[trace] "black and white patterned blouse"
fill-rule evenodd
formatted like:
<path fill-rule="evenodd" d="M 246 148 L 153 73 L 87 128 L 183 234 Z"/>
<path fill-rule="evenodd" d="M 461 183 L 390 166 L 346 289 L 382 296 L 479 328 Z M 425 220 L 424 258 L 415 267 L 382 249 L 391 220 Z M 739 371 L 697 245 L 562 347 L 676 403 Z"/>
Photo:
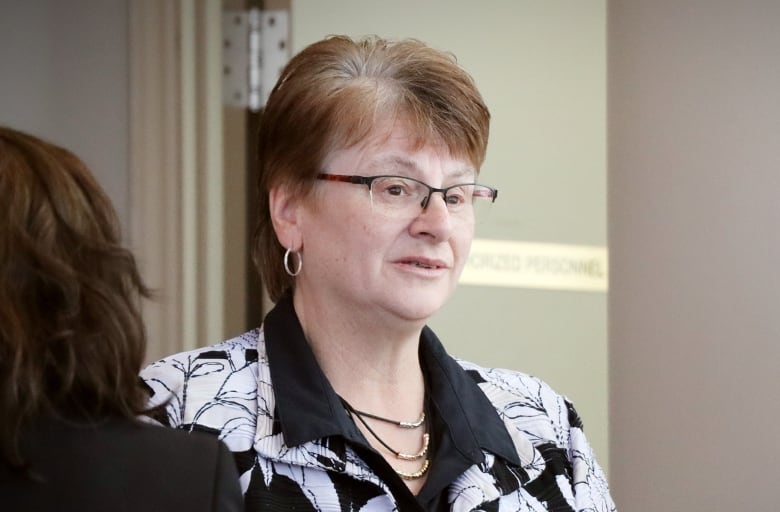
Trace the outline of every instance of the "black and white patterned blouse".
<path fill-rule="evenodd" d="M 606 480 L 582 431 L 582 425 L 572 405 L 540 380 L 515 371 L 484 368 L 451 358 L 431 330 L 424 328 L 421 338 L 420 359 L 426 378 L 434 453 L 426 482 L 419 494 L 414 496 L 381 456 L 373 450 L 344 409 L 343 404 L 320 369 L 306 341 L 288 296 L 267 315 L 262 328 L 210 347 L 174 355 L 149 365 L 141 375 L 153 392 L 153 405 L 168 401 L 162 421 L 175 428 L 210 432 L 222 439 L 234 453 L 248 511 L 413 511 L 429 510 L 476 511 L 615 511 Z"/>

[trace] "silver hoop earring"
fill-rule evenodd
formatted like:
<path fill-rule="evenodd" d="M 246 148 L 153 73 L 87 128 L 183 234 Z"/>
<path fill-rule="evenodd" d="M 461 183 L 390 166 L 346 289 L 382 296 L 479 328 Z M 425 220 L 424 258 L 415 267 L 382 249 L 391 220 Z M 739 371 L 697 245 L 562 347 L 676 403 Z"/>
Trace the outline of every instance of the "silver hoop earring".
<path fill-rule="evenodd" d="M 299 253 L 288 248 L 284 255 L 283 265 L 285 270 L 287 274 L 293 277 L 297 276 L 300 272 L 302 268 L 302 257 Z M 290 269 L 289 258 L 292 253 L 297 257 L 298 261 L 296 270 L 294 272 Z"/>

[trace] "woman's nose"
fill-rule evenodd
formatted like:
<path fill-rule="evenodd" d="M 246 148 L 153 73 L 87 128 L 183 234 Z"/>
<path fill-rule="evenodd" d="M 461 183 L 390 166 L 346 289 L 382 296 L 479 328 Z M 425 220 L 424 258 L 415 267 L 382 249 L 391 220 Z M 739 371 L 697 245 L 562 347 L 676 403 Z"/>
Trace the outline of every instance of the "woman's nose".
<path fill-rule="evenodd" d="M 430 202 L 433 195 L 437 193 L 440 193 L 446 207 L 446 199 L 445 192 L 440 190 L 434 190 L 424 197 L 421 202 L 421 206 L 423 210 L 426 210 Z"/>
<path fill-rule="evenodd" d="M 418 234 L 427 234 L 438 239 L 445 239 L 450 236 L 452 229 L 452 221 L 450 212 L 447 207 L 443 192 L 439 192 L 441 200 L 433 198 L 435 192 L 427 196 L 421 203 L 422 209 L 412 225 L 412 229 Z"/>

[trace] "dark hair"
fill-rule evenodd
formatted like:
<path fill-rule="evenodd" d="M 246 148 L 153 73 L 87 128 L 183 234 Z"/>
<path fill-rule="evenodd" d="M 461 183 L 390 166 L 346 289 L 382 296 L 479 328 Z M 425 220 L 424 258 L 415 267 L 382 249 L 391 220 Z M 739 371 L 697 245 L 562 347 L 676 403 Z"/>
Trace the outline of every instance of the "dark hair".
<path fill-rule="evenodd" d="M 0 449 L 2 462 L 19 469 L 26 465 L 19 448 L 20 432 L 27 422 L 41 415 L 53 415 L 69 419 L 94 420 L 110 416 L 133 418 L 145 409 L 149 397 L 137 378 L 145 356 L 146 338 L 140 312 L 140 298 L 150 296 L 139 275 L 133 255 L 121 245 L 119 223 L 110 201 L 82 161 L 71 152 L 19 131 L 0 126 Z"/>
<path fill-rule="evenodd" d="M 283 249 L 276 236 L 269 212 L 269 191 L 279 185 L 291 186 L 300 195 L 309 194 L 325 157 L 333 150 L 348 148 L 368 137 L 383 118 L 402 118 L 413 133 L 418 147 L 430 142 L 442 142 L 453 155 L 467 157 L 479 170 L 486 153 L 490 114 L 473 80 L 457 63 L 452 55 L 432 48 L 417 40 L 409 39 L 394 41 L 371 37 L 355 41 L 345 36 L 333 36 L 308 46 L 290 60 L 270 95 L 262 117 L 259 134 L 258 216 L 253 247 L 253 260 L 272 300 L 276 301 L 295 281 L 283 271 L 282 259 Z"/>

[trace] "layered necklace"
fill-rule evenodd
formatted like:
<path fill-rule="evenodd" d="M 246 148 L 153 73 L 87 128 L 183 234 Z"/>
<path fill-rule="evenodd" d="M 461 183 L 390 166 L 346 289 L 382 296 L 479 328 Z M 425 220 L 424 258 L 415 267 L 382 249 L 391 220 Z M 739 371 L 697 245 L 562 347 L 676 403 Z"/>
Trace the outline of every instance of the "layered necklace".
<path fill-rule="evenodd" d="M 404 453 L 389 446 L 370 426 L 366 420 L 368 418 L 394 425 L 402 429 L 417 429 L 422 427 L 425 423 L 426 416 L 424 410 L 421 414 L 418 420 L 411 422 L 401 421 L 390 419 L 355 409 L 355 408 L 342 398 L 342 402 L 346 410 L 353 419 L 357 418 L 371 435 L 385 448 L 391 452 L 397 459 L 407 461 L 414 461 L 423 459 L 422 465 L 419 470 L 412 472 L 405 472 L 393 468 L 396 473 L 403 479 L 408 480 L 414 480 L 420 478 L 425 475 L 429 468 L 430 460 L 428 456 L 429 448 L 430 436 L 428 432 L 424 432 L 422 438 L 422 447 L 417 453 L 411 454 Z"/>

